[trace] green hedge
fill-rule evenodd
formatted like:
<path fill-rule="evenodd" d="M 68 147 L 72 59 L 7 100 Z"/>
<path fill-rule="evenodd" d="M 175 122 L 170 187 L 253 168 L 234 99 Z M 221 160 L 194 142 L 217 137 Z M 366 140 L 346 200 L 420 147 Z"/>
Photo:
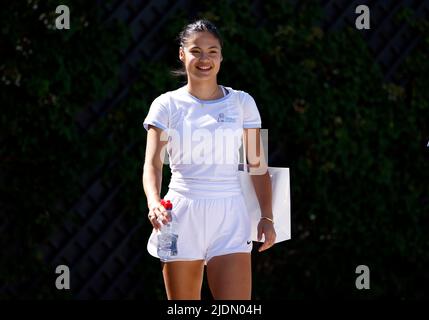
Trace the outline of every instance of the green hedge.
<path fill-rule="evenodd" d="M 347 28 L 327 34 L 320 28 L 322 12 L 317 6 L 301 5 L 298 11 L 283 1 L 261 2 L 256 15 L 245 3 L 221 0 L 207 8 L 200 6 L 198 17 L 207 17 L 218 25 L 225 39 L 224 58 L 218 82 L 250 92 L 260 108 L 264 128 L 269 128 L 270 152 L 281 150 L 275 165 L 287 166 L 291 169 L 292 239 L 253 257 L 254 297 L 259 299 L 329 297 L 369 299 L 390 296 L 402 298 L 423 298 L 426 294 L 428 250 L 427 226 L 429 166 L 426 146 L 428 138 L 428 60 L 429 30 L 426 22 L 414 21 L 405 13 L 397 19 L 407 20 L 421 36 L 420 43 L 397 73 L 407 86 L 386 82 L 361 36 L 362 31 Z M 123 28 L 103 26 L 97 15 L 86 16 L 92 27 L 78 28 L 69 34 L 46 29 L 38 18 L 40 11 L 32 11 L 23 4 L 12 4 L 11 11 L 25 13 L 18 19 L 17 15 L 1 13 L 2 37 L 9 49 L 0 71 L 10 82 L 1 81 L 2 123 L 2 186 L 8 230 L 1 234 L 1 244 L 7 251 L 2 254 L 0 279 L 14 285 L 39 272 L 45 264 L 35 249 L 67 214 L 67 208 L 53 208 L 58 199 L 72 204 L 79 196 L 78 180 L 82 172 L 89 174 L 113 155 L 119 159 L 116 169 L 106 173 L 106 179 L 121 179 L 125 186 L 121 198 L 131 221 L 140 222 L 146 220 L 146 206 L 141 180 L 146 133 L 141 124 L 152 100 L 163 92 L 177 88 L 182 82 L 169 76 L 169 71 L 177 66 L 177 46 L 173 40 L 187 20 L 185 11 L 171 19 L 158 36 L 168 44 L 166 58 L 156 64 L 142 61 L 139 80 L 131 85 L 128 97 L 104 116 L 88 134 L 81 138 L 73 124 L 73 116 L 104 95 L 106 89 L 113 88 L 119 63 L 118 49 L 126 47 Z M 145 281 L 145 296 L 165 298 L 158 262 L 147 254 L 136 272 Z M 369 265 L 371 272 L 371 290 L 362 292 L 355 288 L 355 268 L 361 264 Z M 31 39 L 32 52 L 28 57 L 14 51 L 18 40 L 24 37 Z M 77 1 L 75 12 L 92 12 L 83 1 Z M 164 168 L 163 194 L 165 194 L 170 173 Z M 144 233 L 149 235 L 150 225 L 145 221 Z M 54 8 L 53 2 L 47 1 L 46 8 Z M 18 77 L 20 86 L 14 84 Z"/>
<path fill-rule="evenodd" d="M 80 134 L 75 121 L 76 115 L 100 100 L 117 85 L 120 56 L 119 50 L 127 45 L 127 30 L 116 24 L 106 25 L 102 23 L 100 9 L 86 1 L 62 1 L 70 8 L 71 30 L 56 30 L 54 26 L 58 1 L 26 1 L 12 2 L 0 14 L 2 53 L 0 65 L 0 97 L 2 112 L 0 130 L 1 142 L 1 205 L 3 230 L 0 234 L 1 251 L 0 270 L 0 285 L 6 285 L 18 294 L 21 298 L 49 296 L 53 281 L 36 288 L 30 287 L 39 276 L 53 272 L 40 251 L 41 245 L 47 244 L 48 236 L 67 220 L 76 220 L 69 210 L 79 197 L 82 174 L 93 175 L 95 169 L 105 164 L 116 150 L 112 142 L 104 137 L 106 121 L 102 120 L 84 135 Z"/>
<path fill-rule="evenodd" d="M 199 17 L 209 18 L 218 25 L 224 37 L 224 59 L 219 76 L 220 83 L 248 91 L 257 101 L 263 120 L 263 127 L 269 129 L 270 153 L 280 149 L 281 155 L 274 164 L 291 168 L 292 228 L 293 239 L 253 258 L 255 298 L 321 298 L 332 297 L 369 299 L 382 297 L 421 298 L 428 292 L 424 283 L 428 280 L 424 267 L 428 263 L 425 218 L 429 208 L 428 195 L 429 168 L 426 152 L 428 117 L 427 80 L 424 75 L 429 69 L 429 64 L 424 53 L 428 51 L 428 28 L 423 21 L 413 22 L 414 31 L 422 36 L 421 43 L 398 72 L 398 78 L 406 80 L 407 87 L 385 82 L 381 71 L 358 30 L 348 28 L 327 34 L 320 28 L 322 12 L 317 6 L 301 5 L 298 11 L 282 1 L 263 2 L 256 16 L 244 2 L 219 1 L 207 8 L 200 7 Z M 140 93 L 145 84 L 150 86 L 146 92 L 154 92 L 148 102 L 137 95 L 136 105 L 143 100 L 137 113 L 143 119 L 153 98 L 160 93 L 177 88 L 182 83 L 169 77 L 168 71 L 177 67 L 177 46 L 172 39 L 187 21 L 183 13 L 168 23 L 162 38 L 168 45 L 166 58 L 160 63 L 142 67 L 143 80 L 136 91 Z M 371 291 L 360 291 L 355 288 L 356 266 L 367 264 L 371 271 Z M 164 297 L 161 279 L 159 274 L 159 298 Z M 146 261 L 157 269 L 158 265 L 150 256 Z M 403 22 L 409 15 L 398 16 L 398 24 Z"/>

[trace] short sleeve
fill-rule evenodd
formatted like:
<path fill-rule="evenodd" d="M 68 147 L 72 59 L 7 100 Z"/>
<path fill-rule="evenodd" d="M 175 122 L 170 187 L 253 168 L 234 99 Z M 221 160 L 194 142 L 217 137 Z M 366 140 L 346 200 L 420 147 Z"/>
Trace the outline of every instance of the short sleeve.
<path fill-rule="evenodd" d="M 242 102 L 243 108 L 243 128 L 261 128 L 261 119 L 260 114 L 255 101 L 252 96 L 247 93 L 243 92 L 244 94 Z"/>
<path fill-rule="evenodd" d="M 163 130 L 167 130 L 169 126 L 169 114 L 168 105 L 164 95 L 161 95 L 154 100 L 151 105 L 148 113 L 143 123 L 144 128 L 147 130 L 149 129 L 149 125 L 152 125 Z"/>

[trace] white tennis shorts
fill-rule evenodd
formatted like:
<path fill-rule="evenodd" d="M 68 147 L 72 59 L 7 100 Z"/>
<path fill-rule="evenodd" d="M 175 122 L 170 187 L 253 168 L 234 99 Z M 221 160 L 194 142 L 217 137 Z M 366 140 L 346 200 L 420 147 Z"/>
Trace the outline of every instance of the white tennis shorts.
<path fill-rule="evenodd" d="M 191 199 L 171 189 L 168 192 L 163 198 L 171 201 L 173 205 L 172 215 L 177 223 L 177 229 L 178 237 L 177 248 L 178 252 L 176 256 L 169 257 L 165 262 L 172 261 L 180 261 L 203 260 L 207 263 L 212 257 L 235 253 L 248 253 L 252 251 L 251 230 L 251 222 L 248 215 L 243 195 L 240 193 L 229 197 L 210 199 Z M 157 236 L 159 233 L 154 228 L 147 245 L 148 252 L 153 256 L 159 258 L 157 254 Z"/>

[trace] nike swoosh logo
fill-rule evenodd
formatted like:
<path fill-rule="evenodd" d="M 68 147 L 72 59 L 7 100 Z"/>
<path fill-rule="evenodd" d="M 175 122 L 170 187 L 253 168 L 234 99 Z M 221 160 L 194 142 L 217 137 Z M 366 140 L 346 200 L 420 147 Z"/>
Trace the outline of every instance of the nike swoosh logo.
<path fill-rule="evenodd" d="M 247 241 L 248 246 L 251 242 L 252 241 Z"/>

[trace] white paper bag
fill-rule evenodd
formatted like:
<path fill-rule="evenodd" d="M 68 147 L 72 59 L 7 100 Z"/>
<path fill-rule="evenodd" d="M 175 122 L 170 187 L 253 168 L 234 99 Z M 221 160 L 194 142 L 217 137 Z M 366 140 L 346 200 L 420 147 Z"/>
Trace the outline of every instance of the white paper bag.
<path fill-rule="evenodd" d="M 289 168 L 269 167 L 268 170 L 271 176 L 272 190 L 272 205 L 274 225 L 276 233 L 276 239 L 275 243 L 291 239 L 290 200 L 290 187 Z M 257 226 L 261 217 L 261 212 L 259 204 L 250 174 L 246 171 L 239 171 L 240 181 L 247 208 L 252 224 L 252 240 L 257 242 Z M 264 238 L 260 241 L 264 242 Z"/>

